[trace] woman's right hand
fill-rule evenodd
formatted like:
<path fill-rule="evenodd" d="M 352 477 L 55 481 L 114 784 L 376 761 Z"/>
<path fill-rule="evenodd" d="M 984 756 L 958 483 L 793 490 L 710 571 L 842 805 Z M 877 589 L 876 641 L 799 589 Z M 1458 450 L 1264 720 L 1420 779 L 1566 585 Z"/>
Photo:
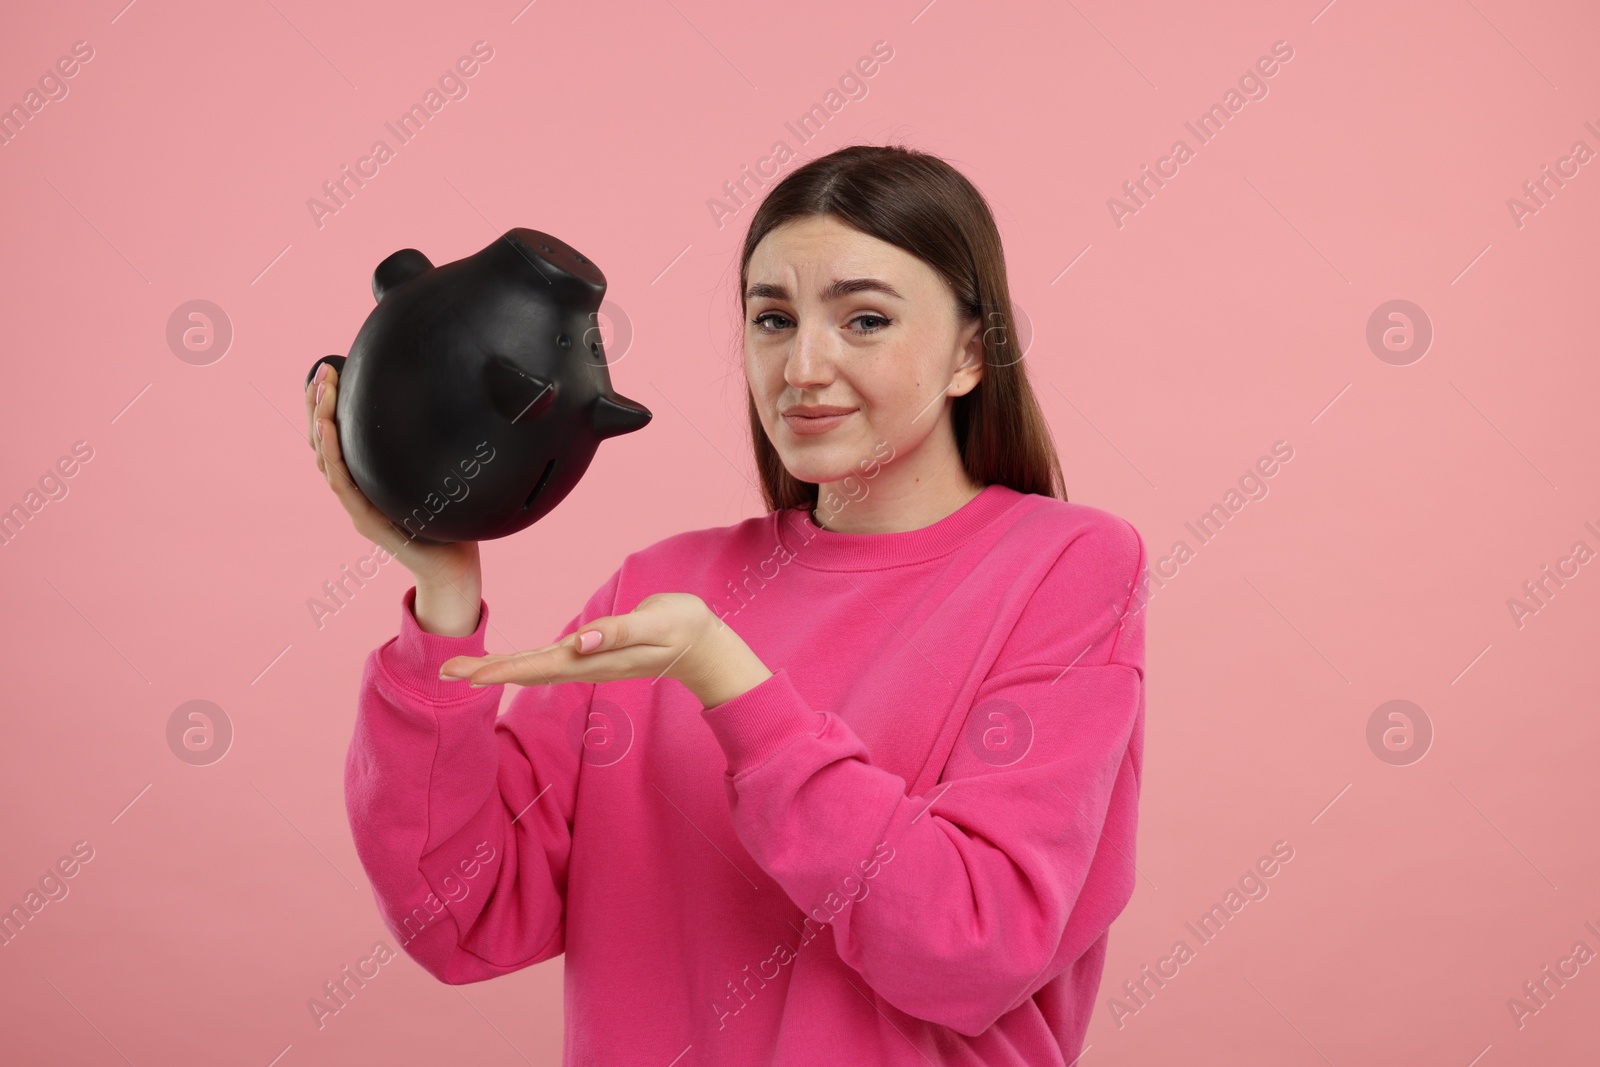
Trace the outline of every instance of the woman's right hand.
<path fill-rule="evenodd" d="M 482 587 L 479 542 L 468 541 L 434 545 L 417 542 L 388 519 L 355 485 L 343 460 L 335 422 L 338 371 L 332 364 L 322 363 L 306 389 L 308 440 L 316 455 L 316 464 L 350 517 L 357 531 L 397 559 L 413 576 L 418 589 L 414 612 L 423 629 L 437 634 L 461 630 L 468 635 L 476 629 Z"/>

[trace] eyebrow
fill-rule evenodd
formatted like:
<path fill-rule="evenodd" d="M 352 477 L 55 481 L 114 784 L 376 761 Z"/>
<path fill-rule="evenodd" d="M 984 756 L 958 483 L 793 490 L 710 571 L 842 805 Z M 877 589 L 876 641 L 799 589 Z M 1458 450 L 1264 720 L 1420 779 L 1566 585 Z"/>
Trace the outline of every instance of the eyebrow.
<path fill-rule="evenodd" d="M 901 293 L 885 280 L 866 277 L 835 280 L 819 293 L 820 300 L 827 302 L 849 294 L 863 292 L 878 292 L 897 299 L 905 299 Z M 756 283 L 750 286 L 745 295 L 747 301 L 764 298 L 787 301 L 792 299 L 790 291 L 781 284 Z"/>

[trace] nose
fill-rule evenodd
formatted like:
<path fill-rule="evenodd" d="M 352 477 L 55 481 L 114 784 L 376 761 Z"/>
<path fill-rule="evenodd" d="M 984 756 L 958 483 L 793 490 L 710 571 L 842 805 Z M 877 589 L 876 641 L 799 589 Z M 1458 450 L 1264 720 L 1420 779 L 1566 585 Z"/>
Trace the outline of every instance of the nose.
<path fill-rule="evenodd" d="M 826 322 L 820 318 L 809 324 L 801 323 L 796 325 L 786 360 L 784 377 L 788 385 L 797 390 L 826 386 L 831 380 L 831 355 Z"/>

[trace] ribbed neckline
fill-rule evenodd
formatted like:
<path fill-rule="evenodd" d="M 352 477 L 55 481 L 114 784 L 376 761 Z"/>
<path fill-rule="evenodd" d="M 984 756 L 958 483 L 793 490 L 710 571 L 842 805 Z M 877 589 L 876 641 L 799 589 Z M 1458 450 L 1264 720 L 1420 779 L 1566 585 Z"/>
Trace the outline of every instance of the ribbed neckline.
<path fill-rule="evenodd" d="M 788 508 L 774 513 L 777 536 L 785 549 L 796 557 L 793 561 L 818 570 L 868 570 L 924 562 L 949 553 L 1027 495 L 996 482 L 989 485 L 959 509 L 931 525 L 914 530 L 874 534 L 842 533 L 823 529 L 816 524 L 807 505 Z"/>

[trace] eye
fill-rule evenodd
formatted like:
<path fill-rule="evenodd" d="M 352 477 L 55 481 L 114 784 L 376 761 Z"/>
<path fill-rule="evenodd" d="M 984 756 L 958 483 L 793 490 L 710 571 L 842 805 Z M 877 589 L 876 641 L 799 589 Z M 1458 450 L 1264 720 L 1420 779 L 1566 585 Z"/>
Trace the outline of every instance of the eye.
<path fill-rule="evenodd" d="M 875 313 L 864 313 L 850 320 L 853 324 L 867 323 L 867 325 L 857 327 L 859 333 L 870 334 L 878 332 L 892 324 L 893 320 Z M 777 319 L 786 324 L 792 323 L 787 316 L 777 312 L 766 312 L 751 320 L 752 324 L 760 327 L 763 332 L 771 333 L 785 328 L 785 326 L 768 324 L 768 319 Z"/>

